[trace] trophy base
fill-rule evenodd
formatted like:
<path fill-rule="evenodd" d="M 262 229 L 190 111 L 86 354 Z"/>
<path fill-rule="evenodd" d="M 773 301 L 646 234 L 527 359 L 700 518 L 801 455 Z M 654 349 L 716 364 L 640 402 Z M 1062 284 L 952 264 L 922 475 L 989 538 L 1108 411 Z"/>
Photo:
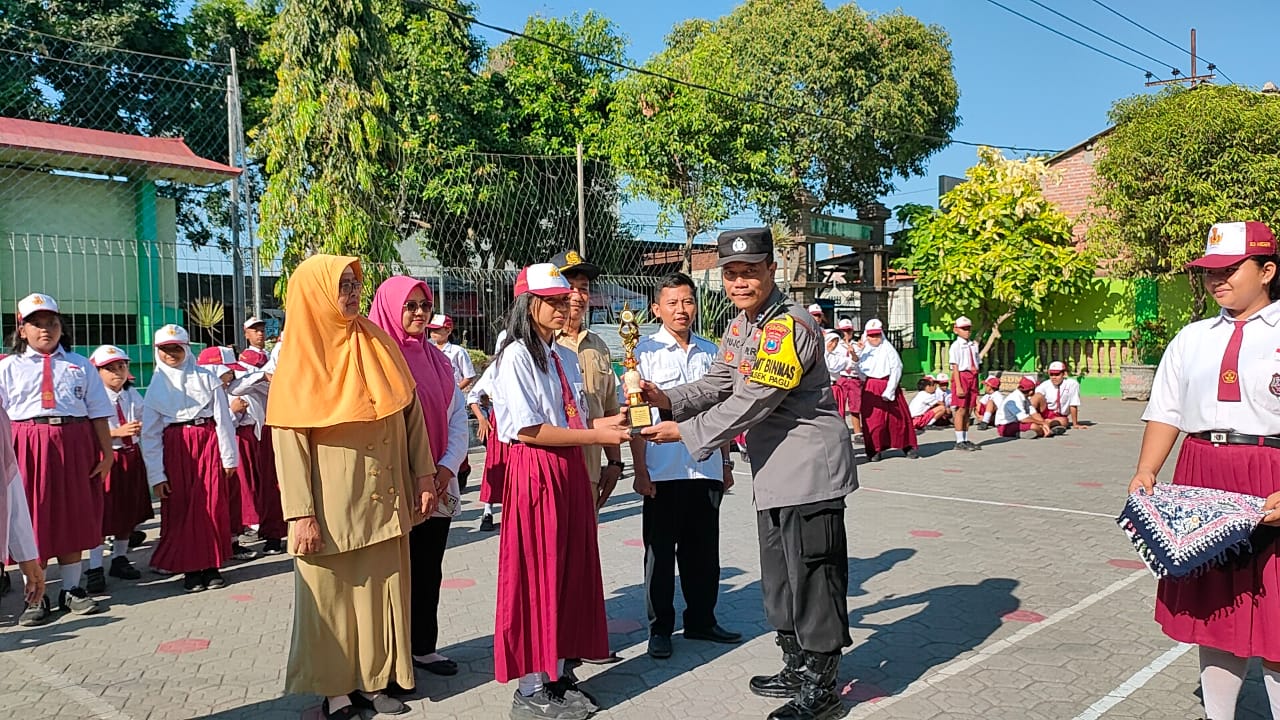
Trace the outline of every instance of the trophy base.
<path fill-rule="evenodd" d="M 645 404 L 643 405 L 634 405 L 627 408 L 628 418 L 632 436 L 639 435 L 642 429 L 658 424 L 661 420 L 660 412 L 658 408 Z"/>

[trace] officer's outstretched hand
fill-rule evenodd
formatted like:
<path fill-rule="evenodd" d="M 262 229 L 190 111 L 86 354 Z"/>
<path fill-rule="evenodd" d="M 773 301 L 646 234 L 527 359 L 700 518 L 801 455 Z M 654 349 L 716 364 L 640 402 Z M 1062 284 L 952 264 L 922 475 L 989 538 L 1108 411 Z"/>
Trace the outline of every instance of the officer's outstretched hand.
<path fill-rule="evenodd" d="M 668 443 L 681 441 L 682 437 L 677 423 L 673 421 L 664 421 L 655 425 L 641 429 L 640 434 L 647 440 L 657 443 Z"/>
<path fill-rule="evenodd" d="M 660 408 L 670 410 L 671 406 L 669 397 L 658 386 L 651 382 L 646 380 L 641 380 L 641 387 L 645 401 Z"/>

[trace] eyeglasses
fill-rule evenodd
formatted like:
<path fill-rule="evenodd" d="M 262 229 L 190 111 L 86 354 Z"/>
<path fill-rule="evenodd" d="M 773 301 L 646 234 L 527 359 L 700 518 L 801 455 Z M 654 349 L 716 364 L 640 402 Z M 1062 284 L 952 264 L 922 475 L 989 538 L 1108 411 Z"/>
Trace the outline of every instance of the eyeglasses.
<path fill-rule="evenodd" d="M 423 302 L 415 301 L 408 301 L 403 304 L 403 309 L 411 313 L 415 313 L 421 311 L 426 314 L 431 314 L 433 307 L 432 303 L 424 301 Z"/>
<path fill-rule="evenodd" d="M 361 282 L 357 280 L 345 280 L 339 282 L 338 287 L 340 294 L 349 295 L 357 291 L 361 288 Z"/>

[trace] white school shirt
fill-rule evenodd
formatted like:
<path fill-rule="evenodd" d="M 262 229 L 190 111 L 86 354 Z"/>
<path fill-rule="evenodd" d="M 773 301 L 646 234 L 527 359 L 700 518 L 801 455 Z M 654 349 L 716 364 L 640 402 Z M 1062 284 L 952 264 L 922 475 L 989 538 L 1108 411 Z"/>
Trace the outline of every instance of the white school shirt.
<path fill-rule="evenodd" d="M 949 364 L 956 366 L 957 371 L 977 371 L 981 360 L 978 344 L 974 341 L 957 337 L 950 346 L 949 355 Z"/>
<path fill-rule="evenodd" d="M 834 350 L 824 353 L 825 362 L 830 378 L 833 383 L 844 377 L 852 377 L 857 375 L 859 368 L 856 356 L 840 341 Z"/>
<path fill-rule="evenodd" d="M 469 432 L 467 420 L 466 400 L 461 390 L 455 386 L 447 411 L 448 424 L 446 449 L 442 456 L 435 460 L 436 466 L 447 468 L 453 473 L 447 491 L 453 498 L 461 498 L 461 492 L 458 471 L 469 450 Z M 438 505 L 432 517 L 454 517 Z"/>
<path fill-rule="evenodd" d="M 563 429 L 569 427 L 561 385 L 553 359 L 547 355 L 548 369 L 546 373 L 539 371 L 528 348 L 520 340 L 509 344 L 494 361 L 495 374 L 491 387 L 499 439 L 508 443 L 516 441 L 520 429 L 546 423 Z M 584 427 L 591 428 L 588 406 L 586 402 L 584 381 L 579 370 L 576 353 L 554 342 L 549 347 L 535 340 L 534 352 L 557 352 Z"/>
<path fill-rule="evenodd" d="M 451 342 L 447 342 L 444 346 L 439 347 L 449 360 L 453 368 L 455 383 L 477 376 L 474 365 L 465 349 Z"/>
<path fill-rule="evenodd" d="M 922 415 L 937 403 L 942 402 L 941 391 L 930 392 L 922 390 L 916 393 L 909 404 L 909 409 L 911 417 L 918 417 Z"/>
<path fill-rule="evenodd" d="M 1222 359 L 1234 328 L 1225 314 L 1193 323 L 1183 328 L 1168 346 L 1158 368 L 1143 420 L 1160 422 L 1174 426 L 1187 433 L 1226 430 L 1255 435 L 1280 435 L 1280 327 L 1280 301 L 1269 305 L 1249 319 L 1244 331 L 1237 367 L 1241 394 L 1241 402 L 1218 402 L 1217 391 Z"/>
<path fill-rule="evenodd" d="M 1080 407 L 1080 392 L 1079 383 L 1073 378 L 1068 377 L 1063 379 L 1060 386 L 1054 386 L 1051 380 L 1045 380 L 1036 388 L 1036 392 L 1042 395 L 1046 400 L 1047 408 L 1060 415 L 1066 415 L 1068 407 Z"/>
<path fill-rule="evenodd" d="M 995 424 L 998 426 L 1027 421 L 1032 412 L 1028 399 L 1021 389 L 1016 389 L 996 400 L 997 393 L 993 393 L 993 398 L 996 402 Z"/>
<path fill-rule="evenodd" d="M 117 414 L 114 409 L 118 402 L 126 423 L 141 420 L 143 402 L 142 397 L 135 388 L 124 388 L 118 393 L 104 387 L 106 394 L 113 408 L 112 413 L 107 418 L 110 430 L 114 430 L 120 427 L 121 423 Z M 122 449 L 124 446 L 122 438 L 112 437 L 112 444 L 114 449 Z M 134 442 L 136 448 L 141 436 L 134 436 Z"/>
<path fill-rule="evenodd" d="M 894 399 L 903 371 L 903 364 L 897 351 L 886 338 L 876 347 L 867 342 L 859 355 L 859 368 L 865 378 L 887 378 L 887 387 L 885 391 L 889 396 L 889 400 Z"/>
<path fill-rule="evenodd" d="M 237 427 L 254 426 L 255 436 L 260 440 L 265 426 L 266 408 L 269 399 L 270 383 L 266 377 L 267 371 L 263 369 L 244 372 L 234 379 L 227 388 L 227 394 L 232 397 L 238 397 L 244 400 L 249 406 L 242 412 L 234 415 Z"/>
<path fill-rule="evenodd" d="M 114 417 L 114 407 L 108 399 L 105 388 L 97 371 L 84 356 L 58 348 L 51 354 L 55 407 L 48 409 L 42 407 L 41 388 L 43 373 L 43 356 L 29 347 L 23 354 L 6 356 L 0 363 L 0 400 L 11 419 L 16 421 L 42 417 L 85 417 L 92 419 Z"/>
<path fill-rule="evenodd" d="M 717 351 L 715 344 L 691 332 L 688 350 L 681 348 L 674 336 L 664 327 L 653 334 L 641 340 L 635 350 L 640 375 L 664 390 L 676 386 L 696 381 L 704 376 L 714 361 Z M 650 478 L 653 482 L 689 479 L 705 479 L 724 481 L 723 459 L 719 453 L 714 453 L 702 462 L 696 461 L 683 443 L 660 443 L 646 442 L 645 459 Z"/>
<path fill-rule="evenodd" d="M 163 448 L 163 431 L 177 419 L 166 416 L 144 404 L 142 418 L 143 427 L 140 444 L 147 473 L 149 486 L 154 487 L 168 480 L 165 474 Z M 234 422 L 229 409 L 227 393 L 219 388 L 212 393 L 212 400 L 197 412 L 196 418 L 214 418 L 222 468 L 236 468 L 239 461 Z M 200 372 L 210 372 L 201 368 Z"/>
<path fill-rule="evenodd" d="M 494 363 L 491 362 L 481 374 L 478 380 L 469 387 L 466 393 L 466 401 L 467 405 L 475 404 L 483 406 L 486 400 L 492 398 L 491 388 L 495 374 Z"/>

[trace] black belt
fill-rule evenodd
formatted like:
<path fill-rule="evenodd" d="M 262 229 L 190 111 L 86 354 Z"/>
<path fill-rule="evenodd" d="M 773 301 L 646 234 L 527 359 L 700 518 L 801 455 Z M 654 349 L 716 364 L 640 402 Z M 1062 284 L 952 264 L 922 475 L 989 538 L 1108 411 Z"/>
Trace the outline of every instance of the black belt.
<path fill-rule="evenodd" d="M 18 423 L 61 426 L 88 422 L 90 418 L 75 416 L 48 416 L 46 417 L 37 417 L 24 420 L 13 421 Z"/>
<path fill-rule="evenodd" d="M 170 423 L 167 427 L 184 426 L 202 426 L 215 423 L 214 419 L 210 417 L 205 417 L 201 418 L 196 418 L 192 420 Z"/>
<path fill-rule="evenodd" d="M 1209 431 L 1190 434 L 1189 437 L 1207 441 L 1217 445 L 1244 445 L 1275 448 L 1280 450 L 1280 436 L 1261 436 L 1225 431 Z"/>

